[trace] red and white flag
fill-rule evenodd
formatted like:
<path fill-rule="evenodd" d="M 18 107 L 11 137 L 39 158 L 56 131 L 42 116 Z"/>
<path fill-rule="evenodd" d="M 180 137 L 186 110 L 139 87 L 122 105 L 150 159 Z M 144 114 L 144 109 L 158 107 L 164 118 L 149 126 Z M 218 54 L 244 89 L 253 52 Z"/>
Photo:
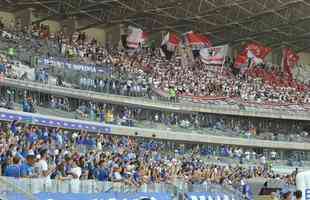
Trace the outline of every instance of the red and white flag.
<path fill-rule="evenodd" d="M 263 46 L 263 45 L 256 42 L 253 42 L 251 43 L 247 45 L 246 44 L 245 50 L 255 57 L 263 60 L 271 51 L 272 49 L 268 47 Z"/>
<path fill-rule="evenodd" d="M 246 51 L 244 51 L 238 55 L 235 60 L 234 67 L 234 68 L 239 69 L 245 67 L 249 66 L 248 65 L 248 61 L 249 59 Z"/>
<path fill-rule="evenodd" d="M 235 62 L 235 68 L 240 68 L 245 67 L 249 64 L 248 62 L 250 58 L 251 60 L 251 64 L 258 64 L 263 63 L 266 56 L 270 53 L 272 49 L 268 47 L 263 46 L 263 45 L 256 42 L 251 43 L 247 44 L 241 54 L 238 55 Z"/>
<path fill-rule="evenodd" d="M 208 36 L 204 35 L 197 34 L 200 36 L 201 40 L 205 46 L 206 45 L 208 47 L 212 47 L 212 43 Z"/>
<path fill-rule="evenodd" d="M 142 44 L 146 41 L 148 34 L 141 29 L 130 26 L 128 27 L 129 33 L 127 37 L 127 46 L 131 48 L 138 48 L 140 44 Z"/>
<path fill-rule="evenodd" d="M 180 38 L 175 34 L 174 33 L 170 33 L 168 32 L 165 36 L 162 41 L 161 46 L 165 46 L 166 44 L 168 52 L 169 51 L 173 51 L 172 52 L 178 47 L 180 42 Z"/>
<path fill-rule="evenodd" d="M 211 41 L 209 40 L 208 36 L 203 35 L 196 33 L 192 32 L 194 31 L 190 31 L 186 33 L 185 34 L 185 44 L 188 46 L 192 46 L 194 48 L 199 49 L 209 47 L 213 46 L 212 45 Z"/>
<path fill-rule="evenodd" d="M 283 49 L 283 53 L 282 62 L 284 74 L 285 72 L 291 80 L 292 78 L 292 71 L 293 67 L 297 64 L 299 60 L 299 56 L 289 48 L 285 48 Z"/>
<path fill-rule="evenodd" d="M 167 33 L 163 39 L 161 45 L 161 54 L 164 58 L 165 56 L 167 60 L 170 60 L 177 47 L 178 47 L 180 43 L 180 39 L 176 34 L 172 33 Z"/>
<path fill-rule="evenodd" d="M 204 48 L 200 50 L 200 56 L 202 61 L 207 64 L 220 65 L 222 65 L 223 64 L 228 53 L 228 45 L 223 45 L 221 46 L 217 46 L 208 48 Z"/>

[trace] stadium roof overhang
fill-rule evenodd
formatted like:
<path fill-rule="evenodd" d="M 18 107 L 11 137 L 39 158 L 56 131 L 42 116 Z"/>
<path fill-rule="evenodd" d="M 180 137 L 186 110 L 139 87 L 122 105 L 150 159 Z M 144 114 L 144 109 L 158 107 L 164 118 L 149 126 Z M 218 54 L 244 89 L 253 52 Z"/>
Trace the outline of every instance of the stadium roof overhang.
<path fill-rule="evenodd" d="M 80 28 L 81 30 L 100 25 L 107 26 L 121 23 L 126 24 L 131 24 L 142 28 L 147 31 L 153 32 L 167 30 L 180 33 L 192 30 L 209 35 L 215 44 L 220 44 L 229 43 L 233 45 L 237 45 L 246 41 L 259 41 L 271 47 L 275 48 L 285 46 L 289 46 L 293 48 L 297 51 L 302 51 L 310 49 L 310 33 L 310 0 L 35 0 L 2 0 L 0 4 L 1 10 L 14 11 L 27 8 L 34 8 L 40 15 L 39 21 L 43 21 L 49 19 L 60 19 L 74 17 L 79 20 L 87 21 L 86 25 Z"/>

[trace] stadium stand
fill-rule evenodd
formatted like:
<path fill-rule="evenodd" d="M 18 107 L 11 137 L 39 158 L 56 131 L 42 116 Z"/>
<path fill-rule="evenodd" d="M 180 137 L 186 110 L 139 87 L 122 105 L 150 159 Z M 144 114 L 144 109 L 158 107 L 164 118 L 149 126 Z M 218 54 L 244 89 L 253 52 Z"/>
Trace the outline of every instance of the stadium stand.
<path fill-rule="evenodd" d="M 191 200 L 214 199 L 255 199 L 260 193 L 262 198 L 285 199 L 299 198 L 300 194 L 307 196 L 307 186 L 300 187 L 298 175 L 309 170 L 310 153 L 309 134 L 309 81 L 296 78 L 292 69 L 297 66 L 300 57 L 290 48 L 283 48 L 283 66 L 267 63 L 265 59 L 272 49 L 254 40 L 244 45 L 239 55 L 228 54 L 228 45 L 213 46 L 210 37 L 191 31 L 180 35 L 171 31 L 165 33 L 158 48 L 152 43 L 147 44 L 148 34 L 141 29 L 129 26 L 125 41 L 118 46 L 105 44 L 79 30 L 51 32 L 49 25 L 33 23 L 23 27 L 20 23 L 5 23 L 0 17 L 0 199 L 82 199 L 138 199 Z M 35 2 L 52 12 L 56 11 L 40 1 Z M 131 10 L 130 6 L 117 0 L 122 5 Z M 100 19 L 88 13 L 91 18 Z M 72 5 L 65 0 L 63 4 Z M 2 5 L 12 3 L 8 1 Z"/>

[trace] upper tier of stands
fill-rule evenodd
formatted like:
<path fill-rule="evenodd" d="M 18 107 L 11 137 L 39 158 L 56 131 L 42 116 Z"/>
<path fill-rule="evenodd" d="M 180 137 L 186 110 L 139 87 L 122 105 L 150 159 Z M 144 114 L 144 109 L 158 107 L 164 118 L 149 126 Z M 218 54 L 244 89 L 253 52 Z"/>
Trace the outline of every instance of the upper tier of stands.
<path fill-rule="evenodd" d="M 206 66 L 198 59 L 193 59 L 187 51 L 169 61 L 160 56 L 158 49 L 153 51 L 148 48 L 133 52 L 118 48 L 111 48 L 100 44 L 94 40 L 89 41 L 83 34 L 76 33 L 71 38 L 67 38 L 62 34 L 43 36 L 44 29 L 33 28 L 32 32 L 7 32 L 3 33 L 0 47 L 6 50 L 13 45 L 16 52 L 13 57 L 2 59 L 7 61 L 6 65 L 10 66 L 10 60 L 19 60 L 36 65 L 38 70 L 34 71 L 35 75 L 27 74 L 20 78 L 36 80 L 46 83 L 101 92 L 159 99 L 159 96 L 172 97 L 176 95 L 178 101 L 182 104 L 189 103 L 199 103 L 199 107 L 209 112 L 217 112 L 221 114 L 241 114 L 265 117 L 307 119 L 308 103 L 308 87 L 306 83 L 302 84 L 296 81 L 286 82 L 282 79 L 280 70 L 274 66 L 257 66 L 247 70 L 244 76 L 234 75 L 229 62 L 223 68 L 215 66 Z M 294 115 L 281 114 L 279 110 L 291 110 Z M 16 77 L 8 73 L 7 76 Z M 35 61 L 33 55 L 37 55 Z M 272 83 L 266 79 L 272 79 Z M 216 107 L 213 111 L 211 107 Z M 228 108 L 221 111 L 224 107 Z M 187 104 L 184 108 L 188 108 Z"/>

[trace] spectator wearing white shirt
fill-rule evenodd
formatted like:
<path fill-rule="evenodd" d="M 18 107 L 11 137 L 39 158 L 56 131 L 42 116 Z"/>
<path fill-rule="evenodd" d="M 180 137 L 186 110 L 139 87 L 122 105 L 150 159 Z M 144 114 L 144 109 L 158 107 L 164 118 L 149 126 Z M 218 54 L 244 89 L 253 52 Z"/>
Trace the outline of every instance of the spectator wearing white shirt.
<path fill-rule="evenodd" d="M 48 151 L 46 150 L 42 150 L 39 155 L 39 160 L 34 164 L 34 168 L 37 170 L 39 177 L 48 177 L 49 175 L 48 162 L 47 164 Z"/>
<path fill-rule="evenodd" d="M 274 150 L 270 152 L 270 159 L 272 160 L 276 160 L 277 154 Z"/>
<path fill-rule="evenodd" d="M 82 170 L 81 167 L 79 167 L 77 162 L 79 161 L 75 160 L 72 162 L 72 165 L 70 171 L 67 173 L 70 174 L 73 178 L 74 179 L 79 179 L 82 174 Z"/>

